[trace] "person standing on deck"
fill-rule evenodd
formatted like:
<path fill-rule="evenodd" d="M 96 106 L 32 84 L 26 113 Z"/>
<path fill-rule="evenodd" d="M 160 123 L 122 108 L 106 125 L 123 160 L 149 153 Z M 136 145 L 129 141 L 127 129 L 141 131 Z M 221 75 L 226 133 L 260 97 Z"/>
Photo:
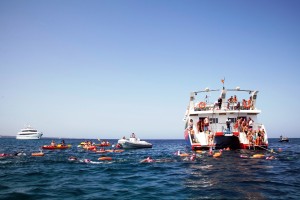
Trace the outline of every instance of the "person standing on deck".
<path fill-rule="evenodd" d="M 193 129 L 193 119 L 190 119 L 190 121 L 188 127 L 189 130 Z"/>
<path fill-rule="evenodd" d="M 203 122 L 200 117 L 199 120 L 197 123 L 197 128 L 198 132 L 203 132 Z"/>
<path fill-rule="evenodd" d="M 219 96 L 218 103 L 219 111 L 221 108 L 222 102 L 222 98 L 220 97 Z"/>
<path fill-rule="evenodd" d="M 135 138 L 135 133 L 132 133 L 131 136 L 131 138 Z"/>
<path fill-rule="evenodd" d="M 227 118 L 226 122 L 227 128 L 226 132 L 229 133 L 230 133 L 231 129 L 230 131 L 230 124 L 231 122 L 229 118 Z"/>
<path fill-rule="evenodd" d="M 189 126 L 188 124 L 188 129 L 189 129 L 192 141 L 193 142 L 195 142 L 195 139 L 193 127 L 193 119 L 190 119 Z"/>
<path fill-rule="evenodd" d="M 208 131 L 209 121 L 208 117 L 207 116 L 204 120 L 204 132 Z"/>

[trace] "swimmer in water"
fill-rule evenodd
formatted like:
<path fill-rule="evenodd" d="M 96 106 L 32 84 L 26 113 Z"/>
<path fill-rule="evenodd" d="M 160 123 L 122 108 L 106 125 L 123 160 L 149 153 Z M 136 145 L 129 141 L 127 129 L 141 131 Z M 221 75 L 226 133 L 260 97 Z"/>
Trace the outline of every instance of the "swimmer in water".
<path fill-rule="evenodd" d="M 76 161 L 78 159 L 74 156 L 71 156 L 67 159 L 70 161 Z"/>
<path fill-rule="evenodd" d="M 196 154 L 194 152 L 190 158 L 191 161 L 195 161 L 196 159 Z"/>
<path fill-rule="evenodd" d="M 147 157 L 147 158 L 139 162 L 144 163 L 149 163 L 154 162 L 156 161 L 151 158 L 151 157 Z"/>

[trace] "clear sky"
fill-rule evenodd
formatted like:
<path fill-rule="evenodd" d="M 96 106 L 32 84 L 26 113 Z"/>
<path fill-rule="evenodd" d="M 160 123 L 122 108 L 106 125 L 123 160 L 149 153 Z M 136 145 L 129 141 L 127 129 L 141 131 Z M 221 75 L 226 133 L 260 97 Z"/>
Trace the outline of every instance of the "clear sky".
<path fill-rule="evenodd" d="M 117 139 L 135 132 L 141 139 L 183 139 L 184 122 L 182 121 L 189 99 L 190 92 L 201 90 L 205 88 L 220 89 L 222 85 L 220 80 L 225 77 L 225 87 L 259 90 L 257 106 L 263 111 L 259 116 L 259 121 L 265 124 L 269 137 L 277 137 L 281 134 L 291 137 L 299 137 L 300 61 L 300 0 L 290 0 L 213 1 L 199 0 L 90 0 L 86 1 L 66 0 L 37 1 L 27 0 L 0 0 L 0 135 L 14 135 L 27 124 L 43 132 L 45 137 L 104 138 Z"/>

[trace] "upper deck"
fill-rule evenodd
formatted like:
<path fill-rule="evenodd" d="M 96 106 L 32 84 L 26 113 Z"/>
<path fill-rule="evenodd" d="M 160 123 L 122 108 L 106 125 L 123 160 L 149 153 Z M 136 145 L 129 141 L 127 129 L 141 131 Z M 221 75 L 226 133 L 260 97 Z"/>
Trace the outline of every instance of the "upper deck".
<path fill-rule="evenodd" d="M 256 115 L 262 112 L 256 107 L 256 103 L 258 91 L 254 90 L 242 90 L 238 87 L 235 89 L 225 89 L 224 86 L 222 90 L 211 90 L 207 87 L 205 90 L 193 92 L 190 95 L 190 100 L 188 108 L 186 114 L 186 118 L 188 114 L 189 116 L 195 115 L 199 115 L 204 114 L 204 115 L 216 113 L 215 114 L 229 113 L 232 114 L 243 114 Z M 212 93 L 221 94 L 218 96 L 213 96 Z"/>

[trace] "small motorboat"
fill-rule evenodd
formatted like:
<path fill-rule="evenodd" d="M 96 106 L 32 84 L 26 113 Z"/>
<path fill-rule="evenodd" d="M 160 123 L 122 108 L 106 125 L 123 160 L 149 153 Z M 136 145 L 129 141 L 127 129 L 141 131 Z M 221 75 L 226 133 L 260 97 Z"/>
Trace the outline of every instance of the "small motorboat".
<path fill-rule="evenodd" d="M 133 133 L 129 139 L 126 139 L 124 136 L 123 138 L 118 140 L 118 144 L 120 144 L 123 149 L 130 149 L 147 148 L 152 148 L 152 144 L 148 142 L 140 140 L 140 139 L 136 137 L 134 133 Z"/>
<path fill-rule="evenodd" d="M 281 134 L 279 141 L 280 142 L 289 142 L 289 141 L 288 137 L 283 137 Z"/>
<path fill-rule="evenodd" d="M 67 149 L 71 147 L 71 145 L 63 145 L 60 144 L 56 145 L 52 146 L 54 145 L 44 145 L 43 144 L 42 149 L 52 150 L 59 149 Z"/>

